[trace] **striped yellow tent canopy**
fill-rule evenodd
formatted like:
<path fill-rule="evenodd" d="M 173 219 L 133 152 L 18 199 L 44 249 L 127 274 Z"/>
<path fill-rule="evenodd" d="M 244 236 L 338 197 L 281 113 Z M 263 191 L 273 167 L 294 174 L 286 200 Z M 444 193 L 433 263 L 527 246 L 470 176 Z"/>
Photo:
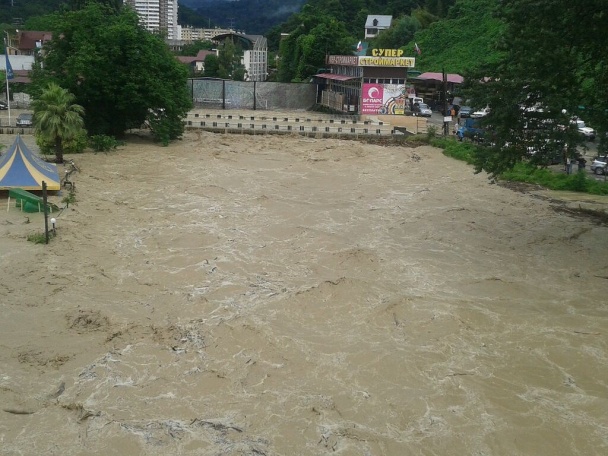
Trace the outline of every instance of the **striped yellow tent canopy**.
<path fill-rule="evenodd" d="M 8 149 L 6 153 L 0 157 L 0 190 L 7 190 L 13 188 L 20 188 L 26 190 L 42 190 L 42 181 L 46 182 L 47 190 L 60 190 L 60 180 L 57 169 L 57 165 L 45 161 L 30 151 L 23 141 L 19 134 L 12 145 Z"/>

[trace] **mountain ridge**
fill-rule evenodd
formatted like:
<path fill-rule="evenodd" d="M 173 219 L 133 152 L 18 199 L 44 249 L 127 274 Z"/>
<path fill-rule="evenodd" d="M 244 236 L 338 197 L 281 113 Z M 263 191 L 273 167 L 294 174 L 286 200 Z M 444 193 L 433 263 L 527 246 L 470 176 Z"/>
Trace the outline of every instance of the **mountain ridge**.
<path fill-rule="evenodd" d="M 250 34 L 258 34 L 263 35 L 273 27 L 285 22 L 293 14 L 299 12 L 306 0 L 180 0 L 179 5 L 189 8 L 202 16 L 209 18 L 212 23 L 219 27 L 235 29 Z"/>

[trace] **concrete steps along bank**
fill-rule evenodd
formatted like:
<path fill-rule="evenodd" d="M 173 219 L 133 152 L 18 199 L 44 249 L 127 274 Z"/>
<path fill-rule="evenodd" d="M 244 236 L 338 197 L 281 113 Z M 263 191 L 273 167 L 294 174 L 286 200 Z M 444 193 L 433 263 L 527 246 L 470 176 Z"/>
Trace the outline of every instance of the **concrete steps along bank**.
<path fill-rule="evenodd" d="M 326 118 L 314 117 L 307 113 L 302 115 L 268 115 L 262 113 L 258 115 L 203 113 L 189 113 L 185 121 L 186 128 L 201 129 L 212 131 L 239 133 L 261 134 L 266 133 L 292 133 L 306 135 L 326 135 L 330 136 L 337 135 L 363 135 L 386 136 L 408 133 L 415 134 L 415 130 L 400 126 L 396 128 L 383 121 L 369 119 L 365 120 L 355 119 L 351 117 Z"/>

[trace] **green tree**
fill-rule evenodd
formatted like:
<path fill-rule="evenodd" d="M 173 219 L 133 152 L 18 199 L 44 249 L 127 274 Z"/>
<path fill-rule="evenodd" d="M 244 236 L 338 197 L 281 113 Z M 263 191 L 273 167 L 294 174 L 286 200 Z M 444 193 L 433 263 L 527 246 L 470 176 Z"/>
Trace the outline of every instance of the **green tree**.
<path fill-rule="evenodd" d="M 34 122 L 37 139 L 42 143 L 49 144 L 53 147 L 57 163 L 63 163 L 63 156 L 65 143 L 85 134 L 83 117 L 85 108 L 75 103 L 75 96 L 55 83 L 50 83 L 33 103 L 34 115 Z"/>
<path fill-rule="evenodd" d="M 218 60 L 219 68 L 218 73 L 220 78 L 227 79 L 233 79 L 234 72 L 240 63 L 240 57 L 243 53 L 241 48 L 233 43 L 232 39 L 227 39 L 218 47 Z"/>
<path fill-rule="evenodd" d="M 217 55 L 211 54 L 205 57 L 204 63 L 204 67 L 203 76 L 206 77 L 212 77 L 216 78 L 219 77 L 219 61 Z"/>
<path fill-rule="evenodd" d="M 185 44 L 182 48 L 179 54 L 183 56 L 196 56 L 200 50 L 209 50 L 213 49 L 215 45 L 210 41 L 197 40 L 191 43 Z"/>
<path fill-rule="evenodd" d="M 466 75 L 467 85 L 466 93 L 475 107 L 490 106 L 492 111 L 484 120 L 484 127 L 491 136 L 490 146 L 479 149 L 475 161 L 476 171 L 485 170 L 492 174 L 499 174 L 523 160 L 542 166 L 547 162 L 548 155 L 564 149 L 567 154 L 574 155 L 577 147 L 583 140 L 570 120 L 575 116 L 581 116 L 600 131 L 601 147 L 605 147 L 605 133 L 608 129 L 608 54 L 605 44 L 608 37 L 608 18 L 602 0 L 590 0 L 581 4 L 563 0 L 512 0 L 501 3 L 497 14 L 506 26 L 499 40 L 499 48 L 503 56 L 496 65 L 485 65 Z M 541 151 L 530 158 L 530 150 Z"/>
<path fill-rule="evenodd" d="M 299 82 L 307 80 L 321 68 L 325 66 L 325 56 L 329 54 L 351 54 L 355 40 L 347 31 L 343 23 L 330 16 L 325 15 L 320 11 L 306 5 L 299 16 L 302 22 L 292 30 L 288 37 L 282 40 L 280 47 L 280 58 L 278 74 L 278 80 L 282 82 Z"/>
<path fill-rule="evenodd" d="M 183 132 L 183 119 L 191 107 L 191 99 L 187 89 L 188 69 L 176 60 L 160 37 L 149 33 L 140 26 L 137 14 L 130 8 L 116 9 L 90 1 L 83 9 L 66 12 L 59 16 L 52 40 L 45 48 L 44 66 L 33 71 L 34 98 L 52 80 L 74 94 L 78 103 L 86 109 L 85 124 L 89 134 L 121 137 L 128 129 L 139 128 L 146 123 L 150 125 L 155 138 L 165 144 L 169 141 L 180 137 Z"/>
<path fill-rule="evenodd" d="M 427 12 L 415 10 L 413 16 L 417 18 L 422 25 L 420 30 L 416 34 L 414 40 L 407 44 L 406 49 L 412 50 L 416 41 L 423 53 L 416 59 L 417 70 L 439 72 L 444 68 L 449 73 L 455 73 L 462 74 L 487 63 L 490 67 L 496 65 L 502 56 L 502 51 L 496 47 L 504 22 L 494 15 L 497 5 L 497 0 L 460 0 L 451 8 L 447 19 L 441 20 Z"/>
<path fill-rule="evenodd" d="M 87 4 L 92 3 L 97 3 L 109 6 L 111 8 L 117 11 L 123 6 L 123 0 L 69 0 L 67 3 L 69 4 L 70 8 L 76 10 L 85 8 Z"/>
<path fill-rule="evenodd" d="M 387 30 L 382 31 L 371 43 L 371 48 L 376 48 L 397 49 L 404 46 L 412 40 L 416 32 L 420 28 L 420 24 L 417 19 L 409 16 L 403 16 L 392 23 L 391 27 Z"/>

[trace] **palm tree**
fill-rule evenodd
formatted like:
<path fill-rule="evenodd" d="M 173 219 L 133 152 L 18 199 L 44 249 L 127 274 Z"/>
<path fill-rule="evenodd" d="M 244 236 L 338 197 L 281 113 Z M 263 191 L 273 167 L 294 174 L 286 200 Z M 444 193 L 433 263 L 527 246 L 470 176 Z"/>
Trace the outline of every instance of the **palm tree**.
<path fill-rule="evenodd" d="M 34 126 L 36 130 L 36 134 L 46 141 L 52 144 L 54 149 L 57 163 L 63 163 L 63 145 L 64 141 L 75 138 L 84 131 L 84 121 L 82 117 L 84 114 L 84 108 L 80 105 L 74 103 L 75 96 L 55 83 L 51 83 L 43 91 L 40 97 L 33 102 L 34 114 Z"/>

